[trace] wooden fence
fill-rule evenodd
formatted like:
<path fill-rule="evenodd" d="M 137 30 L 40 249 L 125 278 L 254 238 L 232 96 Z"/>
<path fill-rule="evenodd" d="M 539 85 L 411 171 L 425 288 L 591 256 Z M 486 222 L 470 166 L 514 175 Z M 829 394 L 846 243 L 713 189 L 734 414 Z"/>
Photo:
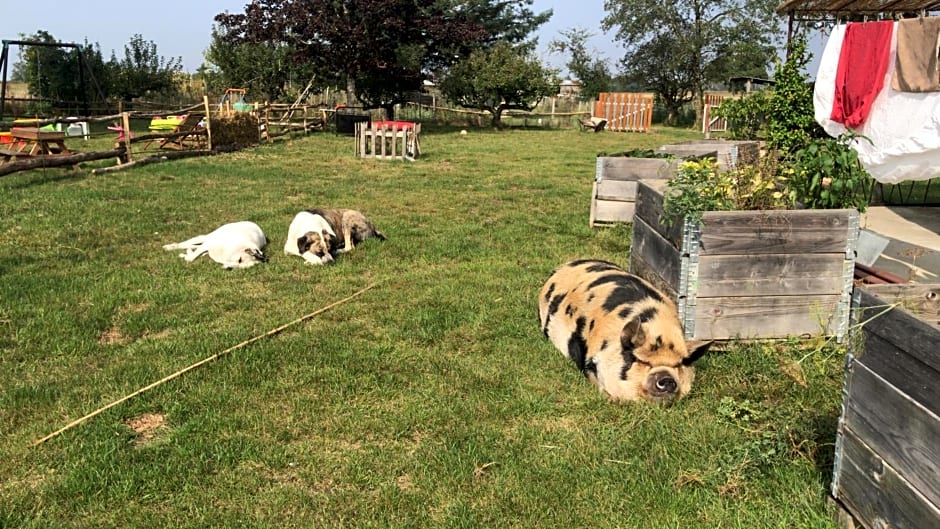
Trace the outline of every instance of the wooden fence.
<path fill-rule="evenodd" d="M 640 93 L 600 93 L 594 104 L 593 117 L 607 120 L 606 130 L 628 132 L 649 132 L 652 123 L 653 105 L 654 99 L 652 94 Z"/>
<path fill-rule="evenodd" d="M 726 132 L 728 129 L 728 124 L 726 119 L 712 116 L 714 108 L 718 107 L 726 97 L 720 94 L 706 93 L 704 97 L 702 128 L 706 139 L 710 139 L 710 132 Z"/>

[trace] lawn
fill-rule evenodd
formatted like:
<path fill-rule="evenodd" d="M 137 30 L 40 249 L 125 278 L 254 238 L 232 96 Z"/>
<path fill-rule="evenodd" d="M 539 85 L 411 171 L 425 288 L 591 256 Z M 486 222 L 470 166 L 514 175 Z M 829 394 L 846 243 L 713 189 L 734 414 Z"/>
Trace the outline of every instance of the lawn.
<path fill-rule="evenodd" d="M 0 527 L 34 528 L 535 527 L 711 528 L 836 527 L 827 500 L 844 357 L 842 349 L 820 340 L 732 344 L 701 359 L 691 395 L 672 407 L 609 404 L 539 332 L 536 294 L 553 267 L 571 258 L 597 257 L 628 265 L 630 228 L 589 229 L 588 214 L 596 155 L 700 138 L 691 130 L 657 129 L 648 134 L 582 133 L 575 130 L 470 130 L 429 129 L 422 136 L 423 157 L 414 163 L 365 161 L 353 157 L 353 139 L 328 133 L 285 139 L 236 153 L 162 163 L 99 176 L 57 169 L 16 173 L 0 180 Z M 329 267 L 313 267 L 281 252 L 293 213 L 314 206 L 351 207 L 365 211 L 390 240 L 370 240 Z M 269 263 L 229 272 L 207 259 L 189 263 L 160 248 L 235 220 L 254 220 L 267 232 Z M 126 401 L 36 447 L 32 443 L 71 421 L 184 368 L 375 284 L 361 296 L 230 353 Z"/>

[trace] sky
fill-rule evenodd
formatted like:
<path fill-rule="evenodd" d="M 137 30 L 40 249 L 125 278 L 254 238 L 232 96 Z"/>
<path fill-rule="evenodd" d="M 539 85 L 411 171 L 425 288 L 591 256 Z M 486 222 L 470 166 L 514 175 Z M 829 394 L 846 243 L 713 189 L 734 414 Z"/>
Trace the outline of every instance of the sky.
<path fill-rule="evenodd" d="M 4 9 L 0 21 L 0 39 L 12 40 L 44 30 L 62 42 L 99 43 L 105 60 L 110 58 L 112 50 L 121 58 L 125 46 L 135 34 L 155 43 L 158 54 L 167 58 L 181 57 L 184 71 L 195 72 L 204 60 L 203 53 L 210 43 L 214 16 L 223 12 L 242 13 L 248 0 L 161 0 L 142 9 L 134 0 L 92 0 L 72 1 L 57 0 L 53 2 L 26 1 L 17 3 L 16 8 Z M 532 8 L 536 13 L 551 9 L 554 13 L 550 21 L 541 27 L 538 33 L 539 45 L 537 52 L 543 62 L 566 73 L 564 68 L 565 56 L 547 52 L 548 42 L 561 37 L 561 32 L 573 28 L 582 28 L 596 33 L 587 45 L 607 60 L 614 70 L 625 50 L 613 40 L 613 34 L 605 34 L 601 29 L 601 22 L 605 15 L 604 0 L 534 0 Z M 15 61 L 18 57 L 19 49 L 14 47 L 10 49 Z"/>

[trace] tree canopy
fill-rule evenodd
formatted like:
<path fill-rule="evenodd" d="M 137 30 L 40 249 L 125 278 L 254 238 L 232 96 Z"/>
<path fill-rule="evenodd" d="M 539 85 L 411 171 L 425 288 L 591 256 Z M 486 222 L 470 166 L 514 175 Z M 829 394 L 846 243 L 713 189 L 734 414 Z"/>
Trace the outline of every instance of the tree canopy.
<path fill-rule="evenodd" d="M 508 109 L 532 110 L 543 98 L 557 93 L 558 81 L 556 72 L 543 66 L 537 58 L 533 57 L 530 50 L 524 46 L 513 46 L 507 43 L 499 43 L 489 48 L 473 52 L 467 59 L 453 66 L 441 82 L 441 90 L 444 95 L 461 106 L 489 111 L 492 116 L 492 123 L 495 128 L 500 125 L 502 113 Z"/>
<path fill-rule="evenodd" d="M 158 92 L 165 93 L 173 91 L 176 86 L 173 76 L 182 71 L 182 61 L 180 57 L 166 59 L 158 53 L 156 43 L 144 40 L 143 36 L 135 33 L 125 47 L 123 59 L 118 60 L 113 53 L 109 63 L 111 70 L 111 93 L 126 101 Z"/>
<path fill-rule="evenodd" d="M 210 82 L 212 91 L 222 93 L 226 88 L 235 87 L 246 88 L 251 94 L 257 94 L 269 101 L 278 101 L 286 98 L 292 80 L 303 84 L 309 80 L 311 68 L 307 65 L 295 63 L 293 59 L 293 48 L 280 42 L 243 43 L 235 45 L 226 43 L 225 37 L 217 27 L 213 32 L 209 48 L 205 51 L 205 57 L 210 69 L 206 71 L 206 64 L 201 72 Z"/>
<path fill-rule="evenodd" d="M 605 7 L 608 13 L 603 22 L 605 29 L 616 29 L 616 39 L 622 42 L 628 51 L 622 62 L 625 74 L 630 80 L 656 92 L 667 109 L 667 122 L 675 118 L 679 108 L 692 100 L 700 112 L 704 89 L 711 83 L 724 83 L 733 75 L 767 76 L 766 71 L 775 56 L 779 22 L 774 12 L 777 0 L 677 0 L 666 2 L 659 0 L 605 0 Z"/>
<path fill-rule="evenodd" d="M 37 108 L 31 108 L 33 112 L 44 112 L 52 100 L 68 104 L 83 100 L 96 101 L 110 96 L 128 101 L 137 97 L 172 93 L 176 88 L 175 76 L 182 70 L 181 58 L 166 59 L 158 53 L 156 44 L 136 33 L 125 46 L 123 59 L 119 60 L 113 52 L 109 62 L 103 60 L 99 45 L 84 44 L 77 47 L 36 46 L 24 45 L 20 53 L 20 61 L 14 66 L 14 78 L 21 78 L 28 83 L 31 96 L 42 99 Z M 21 40 L 54 44 L 58 41 L 48 32 L 41 30 L 30 36 L 21 35 Z M 80 79 L 84 79 L 85 94 L 81 93 L 82 85 Z"/>
<path fill-rule="evenodd" d="M 475 50 L 499 41 L 521 42 L 537 27 L 550 17 L 551 11 L 536 15 L 529 7 L 533 0 L 252 0 L 245 7 L 244 13 L 233 14 L 225 13 L 215 16 L 222 36 L 227 44 L 262 43 L 278 43 L 289 47 L 293 61 L 309 64 L 322 82 L 346 86 L 350 105 L 356 105 L 355 97 L 367 108 L 384 108 L 389 112 L 394 104 L 404 101 L 407 93 L 421 88 L 424 80 Z"/>
<path fill-rule="evenodd" d="M 612 76 L 606 60 L 599 57 L 597 50 L 589 50 L 587 46 L 587 40 L 594 35 L 584 28 L 574 28 L 560 32 L 562 37 L 549 42 L 549 48 L 552 52 L 568 54 L 570 58 L 566 64 L 570 74 L 581 82 L 580 99 L 590 101 L 596 99 L 599 93 L 609 91 L 612 84 Z"/>

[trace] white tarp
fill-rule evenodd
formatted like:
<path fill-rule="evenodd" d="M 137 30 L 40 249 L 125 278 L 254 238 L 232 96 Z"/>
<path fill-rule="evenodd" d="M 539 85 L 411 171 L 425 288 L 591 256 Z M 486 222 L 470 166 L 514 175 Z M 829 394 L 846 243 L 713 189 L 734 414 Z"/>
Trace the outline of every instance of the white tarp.
<path fill-rule="evenodd" d="M 940 175 L 940 92 L 918 93 L 894 91 L 891 87 L 891 79 L 895 70 L 897 41 L 897 21 L 891 40 L 890 57 L 883 89 L 873 101 L 868 119 L 856 133 L 863 137 L 857 139 L 853 145 L 862 164 L 877 181 L 884 183 L 895 183 L 911 180 L 926 180 Z M 834 138 L 847 131 L 845 126 L 830 119 L 835 91 L 835 78 L 846 27 L 843 23 L 834 27 L 821 57 L 815 83 L 814 100 L 815 120 Z"/>

